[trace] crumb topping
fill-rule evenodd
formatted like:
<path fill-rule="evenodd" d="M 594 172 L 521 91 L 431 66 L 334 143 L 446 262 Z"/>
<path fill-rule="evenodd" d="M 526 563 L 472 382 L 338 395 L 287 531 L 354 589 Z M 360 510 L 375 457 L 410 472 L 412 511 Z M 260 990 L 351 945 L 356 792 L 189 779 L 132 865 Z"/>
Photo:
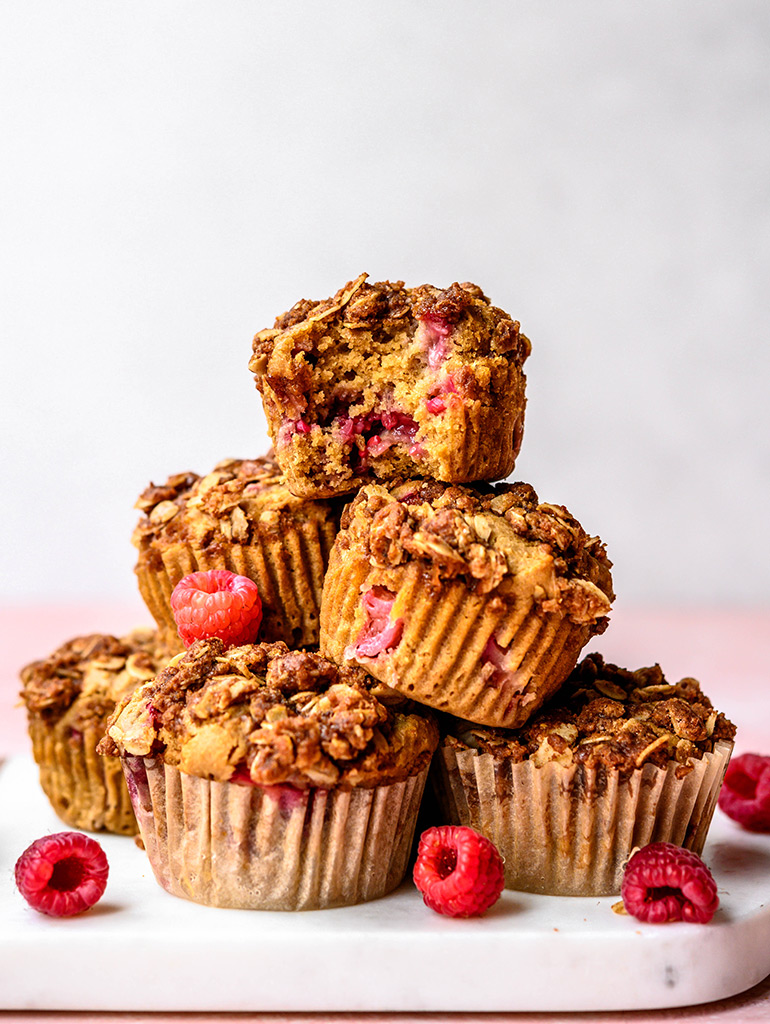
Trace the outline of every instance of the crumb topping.
<path fill-rule="evenodd" d="M 368 283 L 364 273 L 330 298 L 319 302 L 302 300 L 276 320 L 274 327 L 256 333 L 249 367 L 266 402 L 276 405 L 287 424 L 305 423 L 328 429 L 341 414 L 356 417 L 380 412 L 407 411 L 417 392 L 424 401 L 442 384 L 450 387 L 471 402 L 489 388 L 491 365 L 514 365 L 520 371 L 531 351 L 529 340 L 520 332 L 520 324 L 491 303 L 476 285 L 455 283 L 445 290 L 428 285 L 406 289 L 402 281 Z M 275 436 L 278 446 L 286 439 Z"/>
<path fill-rule="evenodd" d="M 274 458 L 269 456 L 247 460 L 230 459 L 219 462 L 213 471 L 202 477 L 194 473 L 173 474 L 163 485 L 150 484 L 139 497 L 136 506 L 143 514 L 134 532 L 133 542 L 141 550 L 154 543 L 186 542 L 197 548 L 205 548 L 221 539 L 241 544 L 250 544 L 257 528 L 279 531 L 285 525 L 314 517 L 327 519 L 330 514 L 337 515 L 335 506 L 328 501 L 310 502 L 292 495 Z"/>
<path fill-rule="evenodd" d="M 338 543 L 342 546 L 360 545 L 375 566 L 390 568 L 414 560 L 424 561 L 435 584 L 458 576 L 467 579 L 477 593 L 488 594 L 520 575 L 543 577 L 536 597 L 544 612 L 563 608 L 574 622 L 593 622 L 607 616 L 613 596 L 610 571 L 611 565 L 601 540 L 588 535 L 565 507 L 540 502 L 534 489 L 526 483 L 469 486 L 449 485 L 429 480 L 408 480 L 387 486 L 376 484 L 365 486 L 345 509 Z"/>
<path fill-rule="evenodd" d="M 517 730 L 494 729 L 452 719 L 446 741 L 457 749 L 470 748 L 518 763 L 530 759 L 537 767 L 550 762 L 616 770 L 628 774 L 648 763 L 663 768 L 672 760 L 677 762 L 677 778 L 689 774 L 695 761 L 713 749 L 717 740 L 733 740 L 736 727 L 712 706 L 695 679 L 688 677 L 674 683 L 667 682 L 659 665 L 631 671 L 605 662 L 600 654 L 589 654 L 580 662 L 556 696 L 524 726 Z"/>
<path fill-rule="evenodd" d="M 340 668 L 313 652 L 289 650 L 283 642 L 227 648 L 217 639 L 198 641 L 119 705 L 111 719 L 100 752 L 137 756 L 157 756 L 188 774 L 222 781 L 251 782 L 265 786 L 287 784 L 300 788 L 346 788 L 374 786 L 407 778 L 426 766 L 438 741 L 438 729 L 430 716 L 410 713 L 406 701 L 394 707 L 381 695 L 381 686 L 358 667 Z"/>
<path fill-rule="evenodd" d="M 365 272 L 337 291 L 333 297 L 319 301 L 302 299 L 276 319 L 273 327 L 258 332 L 253 341 L 253 355 L 250 367 L 257 374 L 264 372 L 278 337 L 287 332 L 294 333 L 296 341 L 305 343 L 301 346 L 310 351 L 319 333 L 316 324 L 328 328 L 331 324 L 354 331 L 368 330 L 392 335 L 405 330 L 413 332 L 426 321 L 455 327 L 462 320 L 483 321 L 483 329 L 475 333 L 478 354 L 510 354 L 521 366 L 532 351 L 529 341 L 520 331 L 520 324 L 502 310 L 492 305 L 479 287 L 471 283 L 455 283 L 444 289 L 425 284 L 414 288 L 406 288 L 403 281 L 369 283 Z"/>
<path fill-rule="evenodd" d="M 21 672 L 22 689 L 20 695 L 30 715 L 54 723 L 68 713 L 73 728 L 105 719 L 120 699 L 142 682 L 152 677 L 165 659 L 165 653 L 158 643 L 156 631 L 148 629 L 138 629 L 121 638 L 104 634 L 95 634 L 74 638 L 60 647 L 47 658 L 28 664 Z"/>

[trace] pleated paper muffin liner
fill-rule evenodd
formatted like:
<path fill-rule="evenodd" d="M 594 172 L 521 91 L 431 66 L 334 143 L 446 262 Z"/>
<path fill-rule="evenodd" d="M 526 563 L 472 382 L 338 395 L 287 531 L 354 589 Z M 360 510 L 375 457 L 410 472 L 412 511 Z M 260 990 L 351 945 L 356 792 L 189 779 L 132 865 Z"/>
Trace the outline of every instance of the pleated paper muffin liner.
<path fill-rule="evenodd" d="M 475 401 L 462 401 L 448 393 L 446 410 L 439 414 L 418 413 L 418 419 L 425 432 L 417 437 L 429 452 L 431 472 L 425 473 L 418 460 L 415 473 L 420 476 L 429 476 L 444 482 L 467 482 L 503 479 L 513 471 L 523 438 L 525 398 L 525 378 L 517 366 L 499 358 L 479 360 L 489 379 L 488 391 Z"/>
<path fill-rule="evenodd" d="M 541 612 L 531 596 L 522 594 L 505 603 L 492 596 L 475 594 L 460 581 L 445 581 L 438 596 L 426 587 L 423 569 L 418 561 L 391 569 L 374 568 L 367 559 L 348 551 L 342 556 L 334 549 L 324 584 L 321 624 L 321 653 L 339 663 L 352 661 L 363 666 L 374 677 L 410 698 L 455 716 L 488 726 L 516 728 L 529 718 L 569 675 L 594 630 L 591 625 L 573 623 L 563 611 Z M 363 627 L 362 594 L 380 585 L 396 595 L 390 618 L 403 618 L 403 630 L 398 644 L 373 658 L 354 653 Z M 510 674 L 501 683 L 485 672 L 487 646 L 493 639 L 506 649 Z"/>
<path fill-rule="evenodd" d="M 648 763 L 623 780 L 617 771 L 547 763 L 537 768 L 531 760 L 518 763 L 489 754 L 442 745 L 433 759 L 432 782 L 445 819 L 450 823 L 471 826 L 496 844 L 505 861 L 505 886 L 510 889 L 556 895 L 600 896 L 619 893 L 624 865 L 634 849 L 658 841 L 671 842 L 701 854 L 733 744 L 720 739 L 712 751 L 693 761 L 693 769 L 681 779 L 675 776 L 680 764 L 672 759 L 664 769 Z"/>
<path fill-rule="evenodd" d="M 123 764 L 145 848 L 157 882 L 171 894 L 210 906 L 260 910 L 309 910 L 351 905 L 383 897 L 401 882 L 406 872 L 418 810 L 428 769 L 401 782 L 353 790 L 295 789 L 288 786 L 266 787 L 211 781 L 185 774 L 157 759 L 124 757 Z"/>
<path fill-rule="evenodd" d="M 39 768 L 40 785 L 58 816 L 68 825 L 88 831 L 106 831 L 126 835 L 135 835 L 138 829 L 119 757 L 97 755 L 95 747 L 103 735 L 103 728 L 89 727 L 75 733 L 69 726 L 58 723 L 50 725 L 34 716 L 28 720 L 34 758 Z"/>
<path fill-rule="evenodd" d="M 256 524 L 254 530 L 255 539 L 249 544 L 226 543 L 198 549 L 184 542 L 153 545 L 150 559 L 143 551 L 136 566 L 136 573 L 141 594 L 160 631 L 163 641 L 177 652 L 183 649 L 170 604 L 171 592 L 184 576 L 197 571 L 227 570 L 254 580 L 259 590 L 263 614 L 259 638 L 267 643 L 282 640 L 290 647 L 311 645 L 318 642 L 320 602 L 323 580 L 330 551 L 337 531 L 336 523 L 310 519 L 283 529 L 280 537 Z"/>

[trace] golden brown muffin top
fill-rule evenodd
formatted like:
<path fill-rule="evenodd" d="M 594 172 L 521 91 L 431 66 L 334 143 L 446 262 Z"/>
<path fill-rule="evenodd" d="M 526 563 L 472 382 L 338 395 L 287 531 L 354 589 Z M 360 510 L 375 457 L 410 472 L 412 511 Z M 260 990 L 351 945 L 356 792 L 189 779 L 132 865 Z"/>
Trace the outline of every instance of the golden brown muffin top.
<path fill-rule="evenodd" d="M 365 788 L 406 779 L 426 767 L 438 742 L 438 728 L 429 714 L 409 714 L 407 701 L 389 706 L 384 688 L 359 668 L 341 668 L 312 652 L 290 651 L 284 643 L 246 645 L 225 650 L 221 640 L 199 640 L 121 704 L 110 719 L 101 752 L 137 756 L 156 756 L 187 774 L 222 781 L 249 781 L 264 786 L 288 784 L 298 788 Z"/>
<path fill-rule="evenodd" d="M 522 366 L 531 351 L 530 341 L 520 332 L 520 324 L 502 310 L 492 305 L 479 287 L 471 283 L 455 283 L 444 289 L 425 284 L 414 288 L 406 288 L 403 281 L 369 283 L 365 272 L 336 291 L 335 295 L 322 301 L 301 299 L 288 311 L 277 317 L 273 327 L 258 332 L 253 341 L 253 354 L 249 367 L 259 377 L 267 370 L 269 361 L 274 354 L 282 364 L 286 354 L 297 351 L 312 352 L 320 341 L 328 342 L 332 328 L 342 330 L 337 342 L 346 342 L 346 331 L 369 332 L 375 342 L 405 334 L 412 335 L 421 324 L 438 325 L 440 330 L 453 329 L 457 350 L 470 356 L 505 355 Z"/>
<path fill-rule="evenodd" d="M 164 485 L 149 484 L 135 505 L 144 513 L 134 532 L 133 542 L 141 550 L 153 544 L 187 543 L 200 550 L 222 538 L 229 542 L 248 545 L 257 529 L 279 535 L 290 524 L 314 518 L 338 518 L 338 506 L 328 501 L 310 501 L 292 495 L 274 458 L 270 455 L 250 460 L 227 459 L 218 463 L 213 471 L 202 477 L 192 473 L 172 474 Z"/>
<path fill-rule="evenodd" d="M 28 664 L 21 672 L 22 690 L 20 695 L 30 715 L 53 723 L 69 712 L 82 723 L 106 718 L 118 701 L 142 682 L 151 679 L 168 657 L 164 649 L 159 643 L 157 631 L 149 629 L 138 629 L 121 638 L 104 634 L 94 634 L 75 638 L 62 645 L 47 658 Z M 72 726 L 78 727 L 73 717 Z"/>
<path fill-rule="evenodd" d="M 712 706 L 695 679 L 687 677 L 674 684 L 667 682 L 659 665 L 631 671 L 605 662 L 600 654 L 589 654 L 580 662 L 554 698 L 519 730 L 494 729 L 448 718 L 445 725 L 450 732 L 446 742 L 458 749 L 470 748 L 518 763 L 530 759 L 538 767 L 549 762 L 617 770 L 623 775 L 650 763 L 662 768 L 671 760 L 678 761 L 677 776 L 682 777 L 692 769 L 692 759 L 700 759 L 719 740 L 733 740 L 736 727 Z"/>
<path fill-rule="evenodd" d="M 497 590 L 501 595 L 522 586 L 533 592 L 540 608 L 546 612 L 562 608 L 575 623 L 600 623 L 609 612 L 613 595 L 609 560 L 600 538 L 589 536 L 564 507 L 540 502 L 535 491 L 528 483 L 456 485 L 418 479 L 386 485 L 374 484 L 364 487 L 344 510 L 338 542 L 342 547 L 359 544 L 374 564 L 385 569 L 416 560 L 422 561 L 433 584 L 458 577 L 465 578 L 478 594 Z"/>

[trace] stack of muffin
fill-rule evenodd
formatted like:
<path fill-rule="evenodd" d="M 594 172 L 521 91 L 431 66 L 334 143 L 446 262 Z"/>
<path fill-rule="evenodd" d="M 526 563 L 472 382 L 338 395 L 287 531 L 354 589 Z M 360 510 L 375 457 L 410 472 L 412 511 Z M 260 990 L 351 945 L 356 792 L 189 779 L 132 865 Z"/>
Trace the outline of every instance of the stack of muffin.
<path fill-rule="evenodd" d="M 519 325 L 471 284 L 406 289 L 401 282 L 369 284 L 363 274 L 325 302 L 301 301 L 255 337 L 251 362 L 275 451 L 262 459 L 221 462 L 209 475 L 179 474 L 141 494 L 137 543 L 139 588 L 156 621 L 155 655 L 172 661 L 119 700 L 100 749 L 122 760 L 156 878 L 171 892 L 214 905 L 298 909 L 352 903 L 382 895 L 401 881 L 430 756 L 434 788 L 447 821 L 471 825 L 489 836 L 504 854 L 509 888 L 592 895 L 618 892 L 622 865 L 633 847 L 664 839 L 701 851 L 731 747 L 733 728 L 690 680 L 668 685 L 658 668 L 627 672 L 590 655 L 576 668 L 581 649 L 606 627 L 614 594 L 606 551 L 562 506 L 542 502 L 529 484 L 490 483 L 512 473 L 523 435 L 526 360 L 531 348 Z M 169 603 L 172 589 L 187 573 L 224 568 L 255 580 L 264 605 L 260 644 L 225 651 L 219 641 L 199 641 L 183 654 Z M 23 672 L 30 722 L 63 720 L 48 697 L 64 657 L 59 653 Z M 108 822 L 71 820 L 78 828 L 111 827 Z"/>

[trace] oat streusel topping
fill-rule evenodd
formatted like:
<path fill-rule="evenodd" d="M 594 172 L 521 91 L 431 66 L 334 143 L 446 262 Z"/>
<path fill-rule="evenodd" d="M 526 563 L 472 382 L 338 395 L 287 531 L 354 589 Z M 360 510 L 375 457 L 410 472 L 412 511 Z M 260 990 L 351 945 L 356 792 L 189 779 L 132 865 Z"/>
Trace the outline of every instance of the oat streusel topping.
<path fill-rule="evenodd" d="M 540 588 L 539 605 L 546 612 L 562 606 L 574 622 L 591 622 L 607 616 L 613 596 L 609 560 L 600 538 L 589 536 L 564 507 L 540 502 L 534 489 L 526 483 L 487 485 L 448 485 L 429 480 L 413 480 L 386 485 L 371 485 L 364 487 L 343 512 L 340 545 L 360 544 L 375 565 L 388 568 L 414 560 L 424 560 L 434 583 L 459 576 L 467 579 L 477 593 L 486 594 L 519 576 L 532 578 L 546 566 L 553 576 L 552 585 Z"/>
<path fill-rule="evenodd" d="M 360 668 L 340 668 L 315 653 L 289 650 L 283 642 L 243 646 L 225 650 L 220 640 L 198 641 L 117 708 L 110 721 L 101 752 L 138 756 L 157 756 L 188 774 L 223 781 L 249 781 L 262 785 L 288 784 L 296 787 L 348 788 L 374 786 L 410 777 L 426 766 L 438 741 L 437 727 L 429 715 L 413 714 L 387 703 L 380 686 Z"/>
<path fill-rule="evenodd" d="M 94 634 L 75 638 L 61 646 L 47 658 L 28 664 L 21 672 L 22 690 L 20 695 L 30 715 L 54 723 L 69 711 L 70 725 L 77 728 L 104 718 L 121 698 L 140 683 L 152 677 L 165 659 L 165 653 L 158 644 L 156 631 L 138 628 L 123 638 L 102 634 Z"/>
<path fill-rule="evenodd" d="M 680 778 L 692 770 L 692 760 L 713 749 L 716 740 L 733 740 L 736 727 L 712 706 L 695 679 L 687 677 L 674 684 L 667 682 L 659 665 L 631 671 L 605 662 L 600 654 L 590 654 L 581 661 L 555 697 L 531 721 L 518 730 L 499 730 L 447 719 L 448 736 L 446 742 L 459 748 L 468 747 L 517 763 L 530 759 L 538 766 L 550 762 L 598 767 L 629 773 L 649 762 L 662 768 L 671 760 L 678 762 L 677 774 Z"/>
<path fill-rule="evenodd" d="M 293 347 L 310 351 L 321 334 L 318 329 L 333 322 L 346 329 L 372 331 L 384 336 L 415 330 L 421 321 L 433 317 L 453 326 L 464 318 L 478 327 L 472 334 L 474 352 L 479 355 L 511 354 L 522 366 L 531 351 L 530 341 L 520 332 L 520 323 L 492 304 L 480 288 L 472 283 L 455 283 L 444 289 L 425 284 L 414 288 L 406 288 L 403 281 L 368 283 L 367 274 L 363 273 L 325 300 L 300 300 L 288 311 L 277 317 L 273 326 L 257 333 L 253 342 L 253 354 L 250 367 L 257 374 L 263 373 L 281 335 L 291 334 Z"/>
<path fill-rule="evenodd" d="M 136 506 L 143 514 L 134 532 L 134 544 L 142 551 L 154 543 L 186 542 L 199 549 L 206 548 L 221 538 L 241 544 L 249 544 L 257 524 L 280 532 L 282 524 L 328 514 L 329 502 L 310 503 L 291 494 L 272 455 L 248 460 L 231 459 L 220 461 L 211 472 L 202 477 L 194 473 L 173 474 L 163 485 L 150 484 L 139 497 Z"/>

